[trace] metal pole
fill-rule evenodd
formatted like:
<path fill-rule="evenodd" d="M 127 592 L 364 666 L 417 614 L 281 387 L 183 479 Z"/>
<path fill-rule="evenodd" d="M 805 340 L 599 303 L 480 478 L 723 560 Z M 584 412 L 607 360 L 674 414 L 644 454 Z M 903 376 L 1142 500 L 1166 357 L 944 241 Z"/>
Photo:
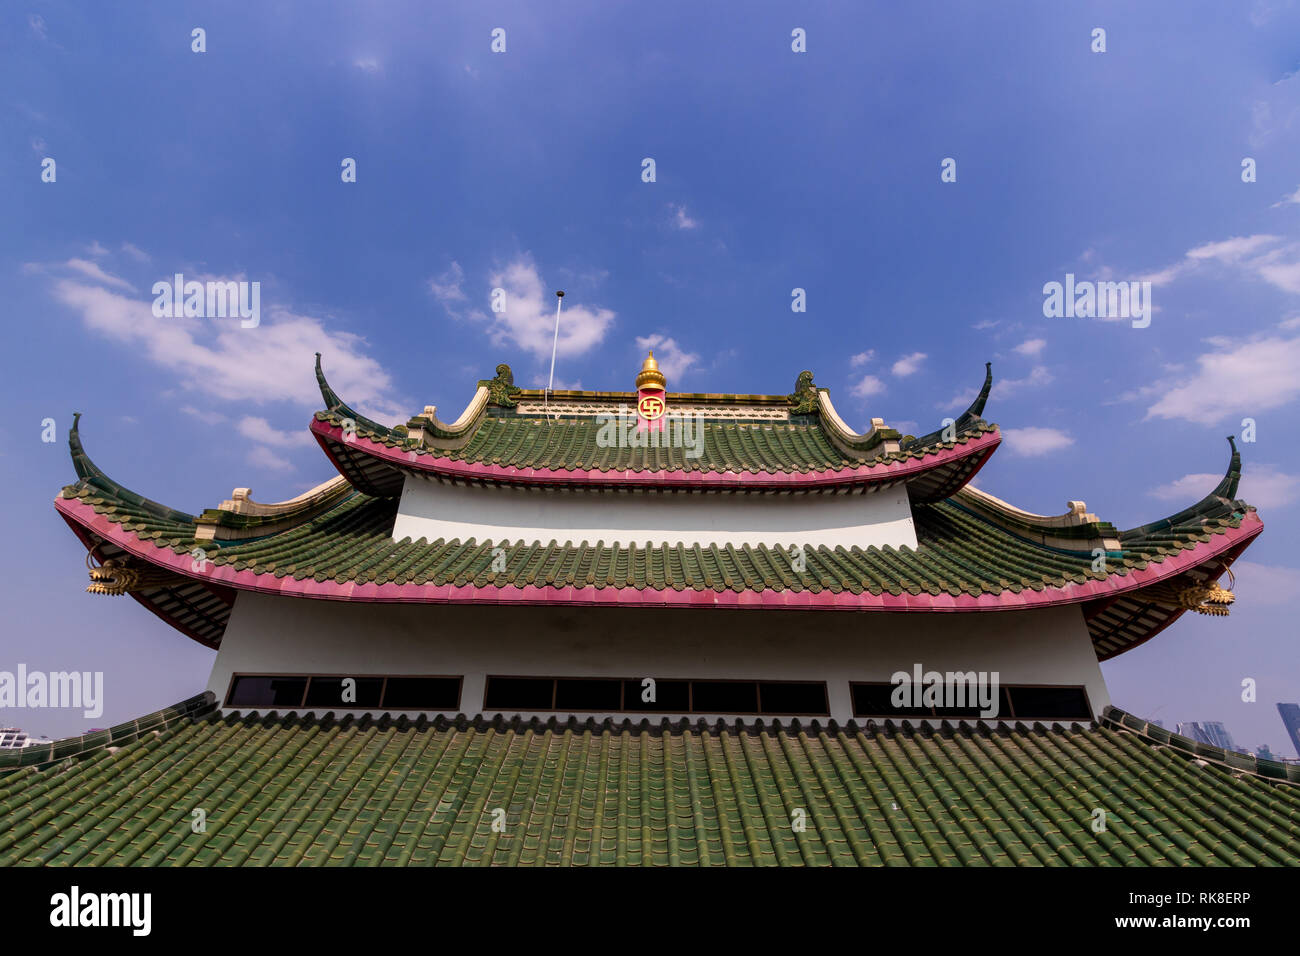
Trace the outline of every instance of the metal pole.
<path fill-rule="evenodd" d="M 555 363 L 558 344 L 558 333 L 562 301 L 564 294 L 563 290 L 558 290 L 555 294 L 557 298 L 557 308 L 553 341 L 553 349 L 549 381 L 544 404 L 547 412 L 549 412 L 549 396 L 553 389 Z"/>

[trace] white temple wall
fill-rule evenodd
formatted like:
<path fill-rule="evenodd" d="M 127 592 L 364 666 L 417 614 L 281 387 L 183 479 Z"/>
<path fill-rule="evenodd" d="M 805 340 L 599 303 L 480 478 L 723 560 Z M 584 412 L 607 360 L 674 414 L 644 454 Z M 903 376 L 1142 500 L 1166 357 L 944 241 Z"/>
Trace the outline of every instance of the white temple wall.
<path fill-rule="evenodd" d="M 363 604 L 239 593 L 208 687 L 223 703 L 233 673 L 464 675 L 460 711 L 472 715 L 482 712 L 485 675 L 689 679 L 825 680 L 832 717 L 844 723 L 851 718 L 849 681 L 889 681 L 892 673 L 921 664 L 926 671 L 998 671 L 1001 684 L 1084 684 L 1095 715 L 1111 702 L 1078 605 L 1019 611 L 960 613 L 899 613 L 746 609 L 671 609 Z M 582 713 L 581 719 L 631 716 Z"/>
<path fill-rule="evenodd" d="M 466 487 L 407 476 L 392 535 L 395 542 L 407 538 L 543 542 L 663 543 L 789 546 L 917 546 L 907 486 L 900 484 L 880 491 L 849 494 L 789 494 L 781 495 L 646 491 L 602 491 L 566 488 L 521 488 L 513 486 Z"/>

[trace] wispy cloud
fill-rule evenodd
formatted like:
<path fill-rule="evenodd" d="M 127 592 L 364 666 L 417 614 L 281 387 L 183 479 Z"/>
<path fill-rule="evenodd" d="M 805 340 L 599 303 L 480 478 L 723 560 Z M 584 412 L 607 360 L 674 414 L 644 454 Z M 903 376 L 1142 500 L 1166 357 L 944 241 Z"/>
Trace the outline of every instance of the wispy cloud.
<path fill-rule="evenodd" d="M 860 367 L 871 361 L 875 355 L 874 350 L 869 350 L 855 354 L 850 357 L 850 368 L 856 368 Z"/>
<path fill-rule="evenodd" d="M 1023 457 L 1037 457 L 1049 454 L 1074 444 L 1074 439 L 1066 433 L 1058 429 L 1042 427 L 1023 427 L 1003 431 L 1003 440 L 1011 454 Z"/>
<path fill-rule="evenodd" d="M 853 396 L 861 398 L 868 397 L 882 393 L 886 390 L 885 384 L 877 377 L 873 375 L 866 375 L 859 381 L 850 388 L 850 392 Z"/>
<path fill-rule="evenodd" d="M 124 241 L 121 245 L 121 250 L 137 262 L 144 263 L 149 263 L 152 257 L 147 253 L 131 243 Z"/>
<path fill-rule="evenodd" d="M 1047 344 L 1045 339 L 1039 338 L 1035 338 L 1027 340 L 1011 350 L 1020 355 L 1033 358 L 1037 358 L 1042 352 Z"/>
<path fill-rule="evenodd" d="M 83 280 L 57 279 L 51 291 L 55 300 L 77 312 L 88 330 L 147 359 L 171 375 L 181 389 L 222 401 L 252 403 L 284 402 L 303 407 L 317 407 L 321 401 L 312 370 L 313 352 L 321 351 L 332 385 L 364 414 L 382 421 L 403 421 L 409 411 L 393 401 L 391 377 L 377 361 L 366 354 L 366 341 L 355 334 L 328 330 L 319 320 L 273 305 L 257 329 L 242 329 L 237 321 L 154 317 L 151 300 L 140 300 Z"/>
<path fill-rule="evenodd" d="M 1248 462 L 1244 466 L 1238 493 L 1239 497 L 1258 508 L 1277 508 L 1293 503 L 1300 495 L 1300 476 L 1288 474 L 1271 464 L 1254 465 Z M 1149 493 L 1155 498 L 1173 503 L 1190 504 L 1204 497 L 1222 480 L 1223 474 L 1198 473 L 1186 475 L 1154 489 Z"/>
<path fill-rule="evenodd" d="M 1282 237 L 1269 234 L 1255 234 L 1206 243 L 1188 250 L 1183 259 L 1141 278 L 1159 287 L 1211 265 L 1233 269 L 1293 294 L 1300 294 L 1300 242 L 1286 242 Z"/>
<path fill-rule="evenodd" d="M 914 352 L 897 360 L 891 367 L 892 374 L 897 377 L 907 377 L 918 371 L 921 363 L 927 358 L 926 353 Z"/>
<path fill-rule="evenodd" d="M 1243 343 L 1222 339 L 1209 340 L 1213 350 L 1198 357 L 1196 372 L 1139 389 L 1133 397 L 1159 396 L 1147 411 L 1145 418 L 1181 419 L 1200 424 L 1217 424 L 1229 416 L 1258 414 L 1286 404 L 1300 396 L 1300 375 L 1295 374 L 1300 365 L 1300 339 L 1271 335 Z"/>
<path fill-rule="evenodd" d="M 696 229 L 699 225 L 699 221 L 688 215 L 685 205 L 670 204 L 669 207 L 673 214 L 673 223 L 676 228 L 682 230 L 691 230 Z"/>
<path fill-rule="evenodd" d="M 700 356 L 695 353 L 687 352 L 679 346 L 675 339 L 658 334 L 636 338 L 637 350 L 653 350 L 657 361 L 661 370 L 669 381 L 669 387 L 674 388 L 673 379 L 680 378 L 690 367 L 698 365 Z"/>
<path fill-rule="evenodd" d="M 283 431 L 276 429 L 263 417 L 244 416 L 236 424 L 237 431 L 243 436 L 254 442 L 274 447 L 286 449 L 312 446 L 316 442 L 308 430 Z"/>
<path fill-rule="evenodd" d="M 382 63 L 377 57 L 369 56 L 361 56 L 353 59 L 353 66 L 362 71 L 371 74 L 379 73 L 382 69 Z"/>
<path fill-rule="evenodd" d="M 65 261 L 64 266 L 87 277 L 110 286 L 134 292 L 135 288 L 127 281 L 106 272 L 96 263 L 88 260 L 77 258 L 73 258 Z"/>
<path fill-rule="evenodd" d="M 543 284 L 538 269 L 530 255 L 524 254 L 490 276 L 489 286 L 505 290 L 504 312 L 471 311 L 467 317 L 484 323 L 492 344 L 499 347 L 508 345 L 520 348 L 539 359 L 549 359 L 552 351 L 555 314 L 555 299 L 551 289 Z M 563 357 L 578 356 L 597 346 L 604 338 L 617 315 L 612 309 L 576 304 L 571 297 L 565 301 L 559 328 L 557 354 Z"/>
<path fill-rule="evenodd" d="M 438 277 L 428 280 L 429 288 L 432 294 L 441 302 L 445 304 L 465 301 L 467 297 L 463 290 L 463 285 L 465 276 L 463 268 L 456 261 L 452 261 L 450 267 Z"/>

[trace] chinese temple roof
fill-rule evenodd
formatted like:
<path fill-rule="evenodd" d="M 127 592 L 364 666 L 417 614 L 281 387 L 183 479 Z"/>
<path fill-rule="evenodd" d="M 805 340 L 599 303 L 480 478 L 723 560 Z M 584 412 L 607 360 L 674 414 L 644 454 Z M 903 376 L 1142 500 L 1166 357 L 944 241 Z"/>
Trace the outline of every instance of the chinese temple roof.
<path fill-rule="evenodd" d="M 1192 742 L 1111 707 L 1094 724 L 989 726 L 982 723 L 693 723 L 479 719 L 337 718 L 332 714 L 219 716 L 209 694 L 103 732 L 0 755 L 0 865 L 1300 865 L 1300 787 L 1296 768 Z M 194 810 L 205 812 L 204 827 L 194 827 Z"/>
<path fill-rule="evenodd" d="M 327 383 L 317 355 L 317 376 L 326 408 L 316 414 L 310 428 L 342 475 L 357 489 L 376 496 L 400 494 L 406 473 L 424 473 L 456 479 L 528 484 L 682 488 L 787 489 L 908 482 L 913 500 L 938 500 L 969 482 L 1001 440 L 997 428 L 980 417 L 993 379 L 987 367 L 984 386 L 969 409 L 944 429 L 919 438 L 903 435 L 876 419 L 868 433 L 855 433 L 837 416 L 827 390 L 817 388 L 809 371 L 801 374 L 791 395 L 741 395 L 666 392 L 669 415 L 690 416 L 692 428 L 700 428 L 699 443 L 667 442 L 657 447 L 608 444 L 606 421 L 621 410 L 635 420 L 637 392 L 538 391 L 517 388 L 508 365 L 499 366 L 497 378 L 483 381 L 460 419 L 449 425 L 440 421 L 433 406 L 404 425 L 388 428 L 360 415 L 339 397 Z"/>
<path fill-rule="evenodd" d="M 1234 443 L 1225 479 L 1201 501 L 1165 519 L 1122 532 L 1088 512 L 1081 501 L 1061 516 L 1032 515 L 966 484 L 959 470 L 993 452 L 998 434 L 980 418 L 992 379 L 989 373 L 971 409 L 950 426 L 968 438 L 946 443 L 936 437 L 876 439 L 898 445 L 887 461 L 847 469 L 907 469 L 909 456 L 920 455 L 921 471 L 889 480 L 907 480 L 917 546 L 808 547 L 796 572 L 789 552 L 799 541 L 774 540 L 757 545 L 623 545 L 590 540 L 392 539 L 398 504 L 396 498 L 368 493 L 346 474 L 287 502 L 263 505 L 238 488 L 222 506 L 194 516 L 151 501 L 113 481 L 85 454 L 76 417 L 68 440 L 79 481 L 61 490 L 55 506 L 101 566 L 91 570 L 92 591 L 130 595 L 187 635 L 209 647 L 219 646 L 237 590 L 343 601 L 711 607 L 938 612 L 993 611 L 1080 604 L 1099 659 L 1111 658 L 1153 636 L 1187 610 L 1224 615 L 1233 596 L 1214 584 L 1263 527 L 1253 508 L 1236 498 L 1242 463 Z M 694 475 L 735 480 L 748 462 L 775 466 L 778 450 L 791 469 L 795 449 L 806 466 L 832 465 L 844 436 L 802 419 L 783 425 L 716 422 L 714 463 L 727 471 Z M 447 435 L 459 428 L 468 436 L 461 449 L 439 453 L 442 461 L 465 461 L 506 432 L 552 438 L 503 448 L 493 467 L 526 454 L 577 462 L 578 444 L 565 441 L 591 424 L 574 418 L 472 416 L 473 405 L 459 423 L 443 428 L 431 408 L 419 427 Z M 314 429 L 340 417 L 353 419 L 357 437 L 338 446 L 351 449 L 379 430 L 339 401 L 321 375 L 322 393 L 332 410 L 312 421 Z M 529 400 L 502 365 L 496 379 L 481 384 L 476 403 Z M 744 409 L 793 402 L 793 396 L 691 396 L 689 400 Z M 829 406 L 807 372 L 800 380 L 807 408 Z M 870 493 L 871 488 L 847 486 L 806 489 L 819 494 Z M 421 452 L 393 452 L 405 469 Z M 401 437 L 389 429 L 380 450 Z M 944 482 L 961 485 L 934 499 Z M 563 392 L 541 397 L 562 406 Z M 652 486 L 664 473 L 644 472 Z M 946 465 L 925 461 L 947 454 Z M 505 568 L 493 560 L 504 548 Z"/>

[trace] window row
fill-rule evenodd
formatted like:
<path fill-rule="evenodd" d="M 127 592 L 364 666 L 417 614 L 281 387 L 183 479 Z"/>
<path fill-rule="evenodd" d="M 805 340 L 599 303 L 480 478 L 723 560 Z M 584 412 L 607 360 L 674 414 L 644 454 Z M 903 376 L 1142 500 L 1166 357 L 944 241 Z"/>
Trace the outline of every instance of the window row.
<path fill-rule="evenodd" d="M 830 716 L 826 682 L 811 681 L 714 680 L 509 676 L 488 676 L 484 693 L 483 712 L 505 712 L 726 714 L 780 716 Z M 235 674 L 232 678 L 225 705 L 229 707 L 260 707 L 460 711 L 462 676 L 290 675 Z M 935 702 L 916 706 L 895 706 L 897 686 L 887 682 L 850 682 L 852 713 L 855 718 L 980 718 L 985 709 L 973 696 L 974 688 L 942 687 Z M 1001 685 L 996 695 L 996 719 L 1047 720 L 1091 720 L 1092 712 L 1085 687 L 1066 685 Z"/>
<path fill-rule="evenodd" d="M 859 718 L 980 718 L 985 709 L 973 697 L 974 688 L 944 685 L 941 694 L 943 702 L 924 706 L 896 706 L 894 702 L 898 686 L 890 682 L 860 683 L 855 682 L 850 684 L 853 715 Z M 1059 685 L 1000 685 L 989 709 L 996 705 L 996 713 L 988 719 L 1091 720 L 1092 712 L 1085 688 L 1081 686 Z"/>
<path fill-rule="evenodd" d="M 462 677 L 457 676 L 265 675 L 248 675 L 236 674 L 232 678 L 225 706 L 233 707 L 326 707 L 344 709 L 374 709 L 456 711 L 460 705 Z"/>

